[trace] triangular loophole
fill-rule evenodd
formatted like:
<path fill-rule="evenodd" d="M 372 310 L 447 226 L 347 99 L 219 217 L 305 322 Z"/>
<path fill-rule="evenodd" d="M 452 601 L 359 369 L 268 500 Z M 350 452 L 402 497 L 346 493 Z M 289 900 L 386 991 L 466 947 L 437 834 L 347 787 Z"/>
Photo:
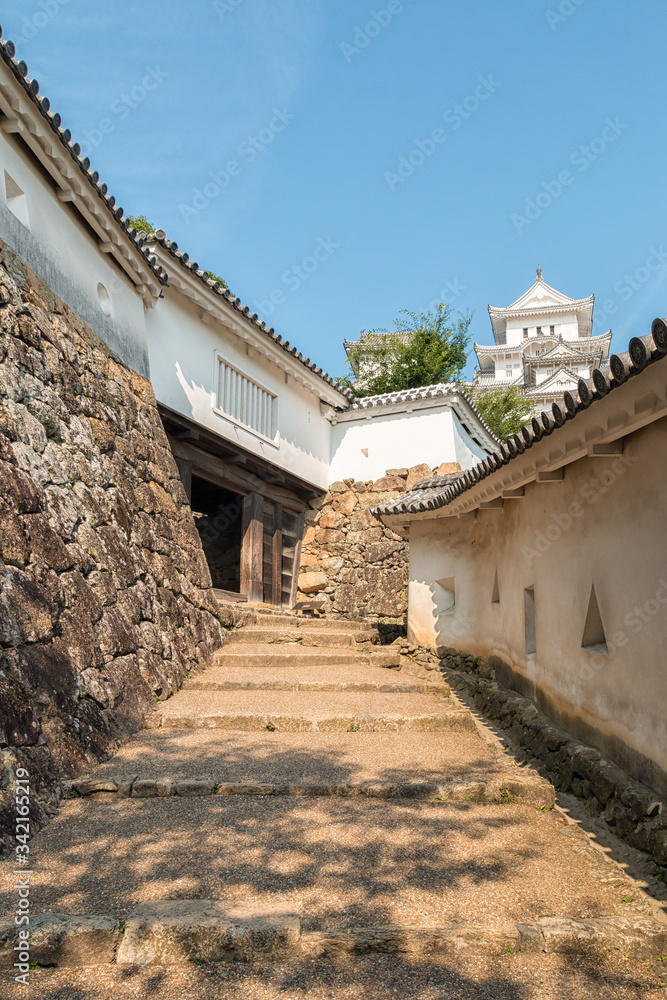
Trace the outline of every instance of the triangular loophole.
<path fill-rule="evenodd" d="M 582 647 L 589 650 L 601 653 L 608 654 L 608 648 L 594 585 L 592 585 L 582 640 Z"/>
<path fill-rule="evenodd" d="M 496 568 L 494 579 L 492 597 L 492 604 L 499 604 L 500 602 L 499 590 L 498 577 L 498 573 Z"/>

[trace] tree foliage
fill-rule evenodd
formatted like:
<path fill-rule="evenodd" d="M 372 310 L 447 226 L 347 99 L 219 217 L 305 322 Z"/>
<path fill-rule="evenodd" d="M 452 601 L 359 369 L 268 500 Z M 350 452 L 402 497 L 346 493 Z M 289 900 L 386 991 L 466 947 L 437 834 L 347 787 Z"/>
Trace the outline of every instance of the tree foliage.
<path fill-rule="evenodd" d="M 147 219 L 145 215 L 133 216 L 128 216 L 128 221 L 130 228 L 134 228 L 138 232 L 145 231 L 143 232 L 151 233 L 155 231 L 155 227 Z"/>
<path fill-rule="evenodd" d="M 478 390 L 474 395 L 474 402 L 482 417 L 499 439 L 504 440 L 513 434 L 518 433 L 528 418 L 531 408 L 530 402 L 520 388 L 515 385 L 500 389 L 490 389 Z"/>
<path fill-rule="evenodd" d="M 451 320 L 451 307 L 440 303 L 435 310 L 417 313 L 403 309 L 395 321 L 395 330 L 378 329 L 362 334 L 358 343 L 348 353 L 348 362 L 356 378 L 349 375 L 340 380 L 358 396 L 375 395 L 457 380 L 460 376 L 467 361 L 469 337 L 468 332 L 473 314 L 459 314 L 458 320 Z"/>
<path fill-rule="evenodd" d="M 209 279 L 220 282 L 220 283 L 224 288 L 228 288 L 227 282 L 221 277 L 215 273 L 208 270 L 204 272 Z"/>
<path fill-rule="evenodd" d="M 140 215 L 136 216 L 128 216 L 128 220 L 129 226 L 139 232 L 143 231 L 147 233 L 153 233 L 155 228 L 145 215 Z M 208 278 L 219 282 L 224 288 L 228 288 L 227 282 L 220 276 L 209 270 L 203 271 Z"/>

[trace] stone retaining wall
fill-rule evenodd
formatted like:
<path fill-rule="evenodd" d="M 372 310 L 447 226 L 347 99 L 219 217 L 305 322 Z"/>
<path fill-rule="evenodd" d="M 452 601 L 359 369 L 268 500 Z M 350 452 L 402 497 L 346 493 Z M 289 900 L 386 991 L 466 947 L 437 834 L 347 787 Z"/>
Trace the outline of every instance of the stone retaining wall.
<path fill-rule="evenodd" d="M 58 802 L 61 782 L 111 754 L 125 734 L 139 728 L 155 701 L 177 690 L 188 671 L 222 645 L 224 636 L 197 530 L 157 411 L 151 385 L 112 356 L 101 340 L 5 244 L 0 267 L 0 850 L 7 848 L 13 819 L 13 770 L 19 765 L 29 770 L 33 806 L 31 828 L 34 833 Z"/>
<path fill-rule="evenodd" d="M 373 619 L 383 626 L 382 637 L 385 642 L 405 631 L 408 587 L 408 542 L 383 524 L 369 509 L 376 505 L 395 498 L 426 477 L 460 471 L 456 463 L 447 463 L 434 470 L 424 464 L 408 468 L 388 470 L 385 476 L 375 481 L 362 482 L 349 479 L 333 483 L 324 497 L 311 501 L 311 510 L 306 515 L 306 529 L 301 556 L 298 601 L 317 596 L 323 599 L 325 613 L 331 617 Z"/>
<path fill-rule="evenodd" d="M 652 855 L 659 864 L 667 865 L 667 803 L 661 801 L 651 789 L 634 780 L 624 771 L 609 760 L 597 749 L 572 738 L 543 714 L 533 701 L 497 684 L 494 666 L 483 658 L 449 647 L 438 647 L 437 651 L 452 687 L 464 690 L 471 695 L 477 708 L 498 719 L 512 741 L 523 753 L 526 759 L 537 761 L 540 771 L 558 788 L 582 798 L 593 815 L 603 818 L 616 834 L 633 846 Z"/>

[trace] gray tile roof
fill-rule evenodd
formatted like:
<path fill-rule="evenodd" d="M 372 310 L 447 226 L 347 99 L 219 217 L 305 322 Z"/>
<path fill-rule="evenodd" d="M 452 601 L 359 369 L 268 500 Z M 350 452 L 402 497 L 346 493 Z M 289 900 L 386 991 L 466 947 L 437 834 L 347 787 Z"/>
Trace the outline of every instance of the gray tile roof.
<path fill-rule="evenodd" d="M 460 382 L 450 382 L 436 384 L 371 396 L 355 398 L 351 404 L 348 410 L 358 410 L 396 403 L 418 401 L 423 399 L 443 397 L 455 393 L 463 399 L 492 440 L 500 441 L 482 417 L 470 396 Z"/>
<path fill-rule="evenodd" d="M 89 157 L 82 157 L 79 143 L 73 142 L 70 130 L 62 128 L 61 115 L 51 113 L 49 98 L 39 96 L 39 82 L 28 77 L 28 66 L 24 61 L 15 59 L 16 48 L 11 40 L 0 41 L 0 57 L 8 65 L 17 81 L 57 137 L 63 147 L 78 167 L 99 198 L 102 209 L 108 211 L 138 253 L 142 255 L 163 286 L 168 284 L 168 274 L 150 249 L 152 243 L 160 242 L 180 264 L 198 276 L 204 283 L 228 300 L 231 305 L 267 335 L 280 347 L 349 400 L 354 399 L 354 394 L 346 387 L 339 383 L 278 335 L 229 292 L 217 282 L 211 280 L 197 265 L 190 262 L 187 254 L 180 253 L 176 244 L 168 240 L 161 230 L 157 232 L 162 235 L 141 233 L 130 227 L 121 207 L 117 207 L 114 195 L 108 195 L 107 184 L 100 183 L 98 171 L 92 171 Z"/>
<path fill-rule="evenodd" d="M 335 380 L 308 358 L 302 355 L 295 347 L 278 335 L 272 327 L 268 327 L 265 322 L 259 319 L 256 313 L 251 313 L 249 307 L 243 306 L 239 298 L 234 295 L 218 281 L 210 278 L 205 270 L 201 269 L 197 263 L 190 261 L 188 254 L 180 251 L 176 242 L 169 240 L 162 229 L 149 234 L 144 234 L 146 243 L 151 244 L 157 243 L 169 252 L 180 265 L 200 279 L 210 290 L 219 295 L 287 353 L 291 355 L 313 373 L 318 376 L 349 400 L 354 400 L 354 395 L 350 389 Z"/>
<path fill-rule="evenodd" d="M 115 197 L 108 194 L 107 185 L 99 182 L 99 175 L 97 171 L 91 171 L 89 157 L 82 158 L 79 144 L 72 141 L 71 130 L 62 128 L 61 116 L 57 113 L 51 113 L 48 97 L 39 97 L 39 84 L 37 80 L 28 78 L 28 67 L 25 62 L 14 58 L 16 51 L 14 44 L 11 40 L 0 41 L 0 57 L 12 71 L 14 76 L 31 102 L 35 105 L 58 139 L 63 147 L 78 167 L 99 198 L 102 209 L 108 211 L 133 245 L 135 250 L 143 256 L 151 269 L 163 285 L 168 284 L 168 275 L 148 248 L 143 246 L 143 241 L 129 225 L 121 207 L 116 207 Z"/>
<path fill-rule="evenodd" d="M 667 355 L 667 321 L 660 319 L 653 321 L 651 334 L 641 337 L 634 337 L 629 341 L 628 352 L 611 356 L 608 370 L 594 369 L 590 380 L 579 379 L 577 393 L 564 392 L 561 403 L 553 402 L 551 414 L 544 412 L 523 427 L 520 433 L 512 435 L 493 453 L 468 471 L 441 485 L 435 485 L 433 480 L 420 481 L 411 491 L 372 509 L 375 515 L 392 515 L 424 512 L 444 507 L 501 467 L 508 464 L 545 436 L 557 431 L 560 426 L 631 378 L 638 375 L 651 364 Z"/>

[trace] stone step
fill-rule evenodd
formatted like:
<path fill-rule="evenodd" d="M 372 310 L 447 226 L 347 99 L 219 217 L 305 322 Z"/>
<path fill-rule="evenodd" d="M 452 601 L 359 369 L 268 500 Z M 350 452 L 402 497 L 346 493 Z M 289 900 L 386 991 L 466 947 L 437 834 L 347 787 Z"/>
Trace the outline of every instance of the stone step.
<path fill-rule="evenodd" d="M 307 628 L 299 629 L 275 628 L 257 625 L 251 625 L 230 633 L 227 644 L 289 644 L 318 647 L 354 647 L 359 643 L 370 645 L 373 639 L 377 639 L 377 634 L 366 630 L 357 631 L 337 630 L 319 630 Z"/>
<path fill-rule="evenodd" d="M 31 958 L 35 965 L 53 968 L 92 968 L 114 964 L 121 968 L 133 966 L 132 978 L 136 985 L 138 969 L 216 963 L 261 963 L 375 954 L 457 959 L 470 956 L 559 955 L 585 957 L 589 962 L 604 960 L 611 954 L 626 960 L 663 960 L 667 944 L 667 924 L 656 919 L 617 917 L 584 920 L 560 916 L 545 917 L 530 924 L 452 921 L 439 927 L 415 924 L 358 926 L 352 928 L 302 931 L 302 907 L 275 903 L 260 905 L 253 898 L 247 900 L 193 899 L 163 900 L 134 908 L 123 922 L 107 914 L 77 914 L 61 913 L 37 915 L 31 922 Z M 19 929 L 11 923 L 0 925 L 0 968 L 13 969 Z"/>
<path fill-rule="evenodd" d="M 416 693 L 448 696 L 450 692 L 448 684 L 435 674 L 431 683 L 417 677 L 405 676 L 397 672 L 371 666 L 330 665 L 326 666 L 285 666 L 277 676 L 274 668 L 258 666 L 228 666 L 223 664 L 209 668 L 186 682 L 184 690 L 256 690 L 309 691 L 344 691 L 398 693 Z"/>
<path fill-rule="evenodd" d="M 117 964 L 134 966 L 183 964 L 189 961 L 201 962 L 240 961 L 244 962 L 285 960 L 299 955 L 301 931 L 299 908 L 277 903 L 258 905 L 255 901 L 180 899 L 163 901 L 139 907 L 129 915 L 117 953 Z"/>
<path fill-rule="evenodd" d="M 294 628 L 324 631 L 349 631 L 353 632 L 374 631 L 378 628 L 375 622 L 355 621 L 341 619 L 319 618 L 277 613 L 273 614 L 255 613 L 249 620 L 249 624 L 269 627 L 294 629 Z"/>
<path fill-rule="evenodd" d="M 346 646 L 304 647 L 299 644 L 290 645 L 272 644 L 228 643 L 213 656 L 214 663 L 231 667 L 244 667 L 279 668 L 295 666 L 306 667 L 331 666 L 365 666 L 370 665 L 372 653 L 367 652 Z M 382 654 L 382 656 L 396 659 L 395 654 Z"/>
<path fill-rule="evenodd" d="M 80 779 L 67 783 L 67 791 L 78 797 L 107 802 L 125 798 L 137 799 L 178 797 L 225 796 L 288 796 L 295 798 L 341 797 L 346 798 L 401 799 L 436 802 L 460 802 L 482 804 L 530 804 L 545 810 L 553 808 L 555 797 L 554 788 L 538 776 L 533 779 L 508 775 L 493 780 L 453 781 L 440 783 L 375 781 L 342 784 L 301 782 L 282 784 L 275 782 L 224 782 L 212 777 L 181 778 L 177 776 L 156 776 L 149 772 L 135 774 L 129 781 L 122 774 L 109 776 L 105 781 L 97 778 Z"/>
<path fill-rule="evenodd" d="M 221 783 L 294 785 L 303 784 L 336 786 L 386 783 L 404 784 L 411 782 L 454 785 L 469 782 L 511 782 L 531 780 L 540 784 L 541 802 L 553 797 L 553 787 L 529 768 L 520 768 L 500 756 L 492 745 L 483 741 L 476 732 L 310 732 L 239 732 L 219 730 L 156 729 L 139 732 L 129 739 L 112 759 L 100 765 L 82 781 L 116 781 L 129 785 L 140 776 L 176 780 L 209 778 Z"/>
<path fill-rule="evenodd" d="M 172 728 L 213 728 L 247 730 L 263 730 L 271 727 L 279 731 L 377 731 L 462 729 L 474 732 L 474 723 L 469 711 L 452 706 L 448 700 L 419 694 L 398 694 L 343 692 L 327 692 L 325 698 L 322 694 L 302 691 L 291 692 L 277 691 L 201 691 L 184 689 L 161 706 L 161 726 Z"/>

